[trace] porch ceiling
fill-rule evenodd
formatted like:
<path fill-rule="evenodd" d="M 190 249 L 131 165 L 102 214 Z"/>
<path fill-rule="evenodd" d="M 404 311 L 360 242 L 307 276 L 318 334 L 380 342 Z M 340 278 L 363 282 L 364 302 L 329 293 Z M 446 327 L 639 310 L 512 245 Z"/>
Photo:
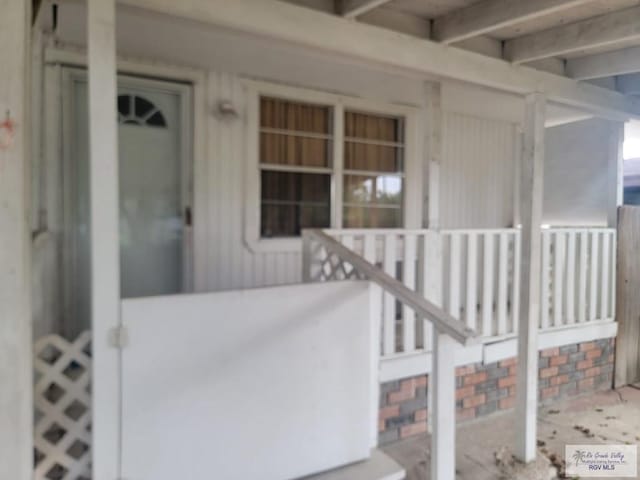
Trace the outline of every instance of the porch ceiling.
<path fill-rule="evenodd" d="M 620 50 L 640 46 L 640 0 L 362 0 L 284 0 L 290 3 L 352 18 L 364 23 L 371 23 L 412 34 L 426 34 L 430 39 L 499 58 L 585 81 L 598 80 L 598 85 L 615 90 L 618 75 L 640 72 L 640 61 L 620 62 Z M 425 29 L 416 29 L 416 22 L 424 22 Z"/>

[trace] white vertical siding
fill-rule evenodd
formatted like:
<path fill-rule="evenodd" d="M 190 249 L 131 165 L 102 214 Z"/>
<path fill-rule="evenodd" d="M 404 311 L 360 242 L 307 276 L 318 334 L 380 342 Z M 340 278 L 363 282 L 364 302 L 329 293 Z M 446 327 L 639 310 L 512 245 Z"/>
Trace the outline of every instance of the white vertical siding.
<path fill-rule="evenodd" d="M 441 171 L 440 204 L 441 227 L 446 228 L 498 228 L 511 226 L 513 219 L 513 203 L 516 133 L 516 128 L 512 123 L 475 117 L 456 113 L 446 112 L 444 116 L 443 149 L 443 162 Z"/>
<path fill-rule="evenodd" d="M 201 200 L 201 205 L 207 216 L 200 228 L 207 229 L 206 242 L 207 256 L 206 285 L 198 286 L 200 290 L 212 291 L 301 282 L 301 252 L 266 252 L 254 253 L 246 246 L 244 238 L 244 218 L 246 151 L 246 117 L 245 113 L 246 97 L 245 91 L 237 76 L 229 74 L 209 73 L 208 78 L 208 104 L 213 107 L 221 100 L 230 100 L 240 113 L 238 119 L 225 119 L 215 115 L 209 116 L 206 168 L 208 182 L 199 184 L 205 191 L 197 193 L 196 198 Z"/>
<path fill-rule="evenodd" d="M 196 217 L 201 219 L 200 228 L 206 228 L 206 284 L 198 286 L 200 290 L 212 291 L 301 282 L 301 252 L 253 252 L 246 245 L 244 231 L 244 204 L 246 196 L 246 138 L 246 93 L 239 77 L 233 74 L 212 72 L 208 74 L 207 103 L 213 108 L 221 100 L 231 100 L 241 114 L 238 119 L 224 119 L 214 115 L 209 116 L 206 166 L 201 167 L 208 181 L 195 183 L 205 190 L 197 195 L 202 201 L 203 214 Z M 442 228 L 475 228 L 508 226 L 512 223 L 515 135 L 515 128 L 511 123 L 485 119 L 454 113 L 444 113 L 444 155 L 441 192 Z"/>

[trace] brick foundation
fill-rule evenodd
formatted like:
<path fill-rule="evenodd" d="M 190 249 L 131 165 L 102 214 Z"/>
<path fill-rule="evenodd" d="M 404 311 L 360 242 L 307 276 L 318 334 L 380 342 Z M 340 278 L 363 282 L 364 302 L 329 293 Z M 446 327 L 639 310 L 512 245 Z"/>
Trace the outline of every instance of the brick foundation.
<path fill-rule="evenodd" d="M 539 352 L 539 405 L 547 405 L 566 397 L 612 387 L 614 352 L 614 339 L 602 339 L 594 341 L 547 349 Z M 489 364 L 476 363 L 456 368 L 456 383 L 457 421 L 461 422 L 513 408 L 515 400 L 517 358 L 512 358 Z M 381 384 L 379 419 L 379 444 L 382 445 L 427 431 L 427 374 Z"/>

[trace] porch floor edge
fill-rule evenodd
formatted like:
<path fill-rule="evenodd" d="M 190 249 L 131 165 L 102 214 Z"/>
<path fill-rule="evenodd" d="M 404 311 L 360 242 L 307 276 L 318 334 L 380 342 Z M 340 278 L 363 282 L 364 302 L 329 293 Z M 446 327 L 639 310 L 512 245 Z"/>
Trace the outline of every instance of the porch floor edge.
<path fill-rule="evenodd" d="M 393 459 L 385 453 L 378 449 L 373 449 L 369 459 L 325 472 L 305 477 L 299 480 L 402 480 L 406 478 L 406 471 Z"/>

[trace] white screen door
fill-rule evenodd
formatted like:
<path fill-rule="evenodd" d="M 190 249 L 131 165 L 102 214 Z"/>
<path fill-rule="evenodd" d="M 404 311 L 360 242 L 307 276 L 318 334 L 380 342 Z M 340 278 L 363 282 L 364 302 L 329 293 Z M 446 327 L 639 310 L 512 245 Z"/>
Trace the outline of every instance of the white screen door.
<path fill-rule="evenodd" d="M 181 293 L 189 283 L 186 277 L 188 248 L 185 244 L 186 213 L 188 206 L 188 188 L 185 134 L 189 92 L 185 86 L 136 78 L 120 76 L 118 80 L 118 123 L 119 147 L 121 296 L 127 298 Z M 71 149 L 68 158 L 67 225 L 71 271 L 68 277 L 70 315 L 72 319 L 71 333 L 76 334 L 90 325 L 90 270 L 88 156 L 88 87 L 84 73 L 74 72 L 70 75 L 70 137 Z"/>

